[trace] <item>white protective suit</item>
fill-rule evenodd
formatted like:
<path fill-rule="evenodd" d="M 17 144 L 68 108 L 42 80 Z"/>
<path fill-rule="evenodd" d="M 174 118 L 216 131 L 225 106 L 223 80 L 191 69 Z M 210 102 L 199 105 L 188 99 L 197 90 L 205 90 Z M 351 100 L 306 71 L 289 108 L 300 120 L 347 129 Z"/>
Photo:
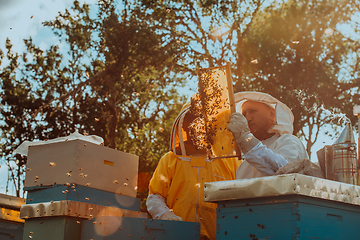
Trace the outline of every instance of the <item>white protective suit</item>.
<path fill-rule="evenodd" d="M 300 159 L 309 158 L 307 153 L 301 141 L 296 136 L 292 135 L 293 131 L 293 124 L 294 118 L 290 109 L 284 104 L 275 98 L 265 93 L 255 92 L 239 92 L 234 95 L 236 107 L 236 111 L 241 113 L 242 105 L 245 102 L 249 100 L 265 103 L 275 109 L 276 124 L 268 131 L 271 133 L 275 133 L 275 135 L 260 142 L 250 150 L 243 156 L 244 161 L 241 163 L 236 172 L 236 179 L 243 179 L 267 176 L 273 175 L 278 169 L 284 166 L 289 162 Z"/>

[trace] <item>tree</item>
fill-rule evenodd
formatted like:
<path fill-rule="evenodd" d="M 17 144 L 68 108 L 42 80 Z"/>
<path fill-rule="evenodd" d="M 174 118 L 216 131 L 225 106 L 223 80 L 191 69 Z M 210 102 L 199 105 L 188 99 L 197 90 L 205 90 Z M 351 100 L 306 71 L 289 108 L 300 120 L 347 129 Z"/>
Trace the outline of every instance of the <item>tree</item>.
<path fill-rule="evenodd" d="M 15 186 L 17 196 L 20 196 L 21 189 L 23 185 L 23 174 L 25 171 L 26 157 L 14 154 L 15 148 L 21 143 L 26 140 L 44 140 L 66 135 L 73 132 L 73 120 L 71 116 L 72 107 L 70 102 L 66 100 L 66 97 L 61 98 L 57 97 L 67 93 L 68 87 L 67 75 L 69 72 L 66 67 L 61 68 L 62 56 L 58 51 L 58 47 L 54 46 L 45 51 L 38 48 L 33 44 L 31 38 L 24 41 L 28 51 L 23 54 L 21 59 L 19 54 L 11 52 L 12 46 L 9 39 L 6 45 L 8 66 L 2 69 L 0 75 L 2 80 L 1 85 L 2 93 L 1 98 L 2 104 L 0 109 L 1 115 L 5 118 L 5 122 L 1 125 L 1 129 L 3 140 L 1 155 L 8 163 L 11 180 L 16 180 Z M 13 165 L 14 161 L 17 165 Z"/>
<path fill-rule="evenodd" d="M 243 42 L 242 56 L 244 56 L 242 82 L 238 82 L 237 88 L 267 92 L 283 101 L 291 107 L 295 117 L 294 133 L 305 139 L 307 143 L 306 148 L 309 155 L 312 147 L 324 125 L 332 123 L 334 119 L 338 119 L 342 110 L 348 112 L 348 101 L 339 101 L 339 99 L 356 99 L 358 95 L 351 86 L 353 81 L 342 81 L 341 71 L 345 60 L 351 52 L 351 47 L 348 43 L 343 41 L 343 37 L 339 32 L 334 30 L 341 24 L 346 23 L 354 10 L 348 1 L 338 1 L 334 2 L 324 1 L 289 1 L 276 6 L 271 6 L 258 15 L 254 22 L 254 26 L 247 34 Z M 353 92 L 347 95 L 349 91 Z"/>
<path fill-rule="evenodd" d="M 179 45 L 185 46 L 187 51 L 183 51 L 185 61 L 180 63 L 184 66 L 183 74 L 188 73 L 190 77 L 197 76 L 197 71 L 201 68 L 225 65 L 226 62 L 235 60 L 237 50 L 233 48 L 236 40 L 236 36 L 240 35 L 248 29 L 252 24 L 252 19 L 262 7 L 263 1 L 257 0 L 238 2 L 240 1 L 192 1 L 188 0 L 182 1 L 177 0 L 161 1 L 141 0 L 144 11 L 149 12 L 160 30 L 167 34 L 176 38 Z"/>
<path fill-rule="evenodd" d="M 7 164 L 9 171 L 9 176 L 8 181 L 13 181 L 13 182 L 17 196 L 20 196 L 20 188 L 25 170 L 26 159 L 25 159 L 20 156 L 16 156 L 13 152 L 15 145 L 26 139 L 31 139 L 35 136 L 32 131 L 29 131 L 36 120 L 29 118 L 29 113 L 36 108 L 37 103 L 33 96 L 28 93 L 31 91 L 31 84 L 25 79 L 22 81 L 16 78 L 16 71 L 19 65 L 18 61 L 20 56 L 17 54 L 12 52 L 12 45 L 9 39 L 6 40 L 6 48 L 7 52 L 6 57 L 9 62 L 8 66 L 0 72 L 0 77 L 2 80 L 0 84 L 1 88 L 0 96 L 1 98 L 1 106 L 0 111 L 3 120 L 0 125 L 2 130 L 1 153 L 2 157 L 6 156 Z M 5 57 L 1 53 L 1 61 Z M 16 162 L 16 166 L 12 164 Z"/>
<path fill-rule="evenodd" d="M 178 37 L 179 43 L 189 47 L 189 51 L 185 53 L 187 70 L 190 76 L 194 77 L 199 68 L 223 65 L 227 61 L 233 62 L 233 78 L 236 82 L 235 91 L 263 91 L 285 101 L 293 110 L 295 117 L 294 133 L 305 140 L 308 153 L 324 127 L 343 116 L 342 112 L 349 116 L 353 105 L 358 99 L 356 71 L 352 73 L 354 77 L 344 82 L 342 71 L 344 67 L 352 68 L 347 61 L 356 48 L 354 39 L 343 43 L 343 35 L 337 29 L 343 24 L 349 22 L 354 13 L 359 10 L 359 4 L 354 1 L 335 1 L 305 0 L 276 2 L 252 1 L 239 2 L 235 1 L 164 1 L 158 2 L 143 0 L 142 3 L 158 23 L 160 29 Z M 215 37 L 212 33 L 223 24 L 229 26 L 226 35 Z"/>
<path fill-rule="evenodd" d="M 102 136 L 105 140 L 105 145 L 140 156 L 139 171 L 151 174 L 158 159 L 167 151 L 172 122 L 185 99 L 174 88 L 183 86 L 184 78 L 177 77 L 179 56 L 176 41 L 161 34 L 157 30 L 140 10 L 125 1 L 122 12 L 116 13 L 116 4 L 112 1 L 99 1 L 99 12 L 95 18 L 90 18 L 88 4 L 81 5 L 74 0 L 74 7 L 62 13 L 53 21 L 46 22 L 45 26 L 51 26 L 60 39 L 69 45 L 68 55 L 59 54 L 57 46 L 52 46 L 47 52 L 37 48 L 30 39 L 25 41 L 28 48 L 27 54 L 31 59 L 26 59 L 24 65 L 17 65 L 13 78 L 6 79 L 13 83 L 17 77 L 29 80 L 30 84 L 35 84 L 37 88 L 30 88 L 27 96 L 32 95 L 39 101 L 30 114 L 28 108 L 23 111 L 27 117 L 35 121 L 34 128 L 25 129 L 32 134 L 32 138 L 16 139 L 19 144 L 22 140 L 44 139 L 67 135 L 75 130 Z M 1 130 L 6 134 L 10 127 L 6 125 Z M 15 129 L 14 134 L 25 131 Z M 14 108 L 19 108 L 18 103 L 13 103 Z M 15 146 L 11 145 L 9 151 L 13 151 Z M 142 189 L 143 196 L 146 189 Z"/>

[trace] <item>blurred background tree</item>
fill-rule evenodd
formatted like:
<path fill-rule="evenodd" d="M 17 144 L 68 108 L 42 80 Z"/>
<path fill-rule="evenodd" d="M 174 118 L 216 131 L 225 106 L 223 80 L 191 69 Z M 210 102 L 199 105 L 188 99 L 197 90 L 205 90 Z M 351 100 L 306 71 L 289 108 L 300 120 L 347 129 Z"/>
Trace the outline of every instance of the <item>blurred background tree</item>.
<path fill-rule="evenodd" d="M 146 20 L 146 15 L 130 3 L 124 2 L 118 6 L 112 1 L 99 1 L 99 13 L 92 19 L 89 15 L 89 7 L 85 4 L 80 6 L 76 0 L 72 8 L 62 13 L 54 20 L 44 24 L 53 28 L 60 41 L 67 43 L 68 52 L 60 54 L 58 46 L 52 46 L 47 52 L 36 47 L 31 39 L 25 40 L 27 50 L 20 65 L 19 56 L 11 53 L 10 40 L 7 46 L 9 52 L 7 55 L 10 65 L 2 69 L 1 77 L 5 79 L 2 83 L 2 114 L 10 120 L 1 126 L 6 141 L 2 146 L 2 155 L 9 162 L 17 160 L 12 151 L 24 140 L 43 140 L 68 135 L 74 131 L 103 137 L 107 146 L 140 156 L 139 171 L 144 176 L 151 176 L 158 160 L 168 149 L 168 141 L 173 120 L 187 99 L 176 91 L 184 85 L 184 78 L 179 75 L 181 68 L 178 64 L 181 50 L 175 40 L 164 36 Z M 139 189 L 139 194 L 147 195 L 147 182 L 145 188 Z M 13 95 L 15 86 L 25 93 Z M 118 14 L 115 9 L 122 9 Z M 22 102 L 29 102 L 28 107 Z"/>
<path fill-rule="evenodd" d="M 326 127 L 332 127 L 336 132 L 341 130 L 342 124 L 339 120 L 344 120 L 344 114 L 355 124 L 355 118 L 351 118 L 354 104 L 359 104 L 358 74 L 357 70 L 358 60 L 352 56 L 359 54 L 356 33 L 350 37 L 344 35 L 350 27 L 355 33 L 359 28 L 359 3 L 354 1 L 291 0 L 283 1 L 209 1 L 164 1 L 158 2 L 143 0 L 143 5 L 152 9 L 152 15 L 161 23 L 162 28 L 166 22 L 169 29 L 176 29 L 171 33 L 178 35 L 179 42 L 189 48 L 186 55 L 189 78 L 196 82 L 195 74 L 200 67 L 210 67 L 223 65 L 229 60 L 233 66 L 233 77 L 235 84 L 234 91 L 260 91 L 268 93 L 285 102 L 293 111 L 295 117 L 294 126 L 294 133 L 305 141 L 307 151 L 310 157 L 312 148 L 322 132 L 334 137 Z"/>
<path fill-rule="evenodd" d="M 355 124 L 356 119 L 352 118 L 352 108 L 354 104 L 359 104 L 359 89 L 353 84 L 359 81 L 343 71 L 357 62 L 345 62 L 353 53 L 353 43 L 345 40 L 341 30 L 358 10 L 358 3 L 347 1 L 288 1 L 281 4 L 267 7 L 254 20 L 254 27 L 250 29 L 243 42 L 243 63 L 242 80 L 236 87 L 248 90 L 264 91 L 286 103 L 292 110 L 295 116 L 294 133 L 305 140 L 307 151 L 310 157 L 311 148 L 318 139 L 320 131 L 325 131 L 325 126 L 331 126 L 335 128 L 344 127 L 339 120 L 345 115 Z"/>

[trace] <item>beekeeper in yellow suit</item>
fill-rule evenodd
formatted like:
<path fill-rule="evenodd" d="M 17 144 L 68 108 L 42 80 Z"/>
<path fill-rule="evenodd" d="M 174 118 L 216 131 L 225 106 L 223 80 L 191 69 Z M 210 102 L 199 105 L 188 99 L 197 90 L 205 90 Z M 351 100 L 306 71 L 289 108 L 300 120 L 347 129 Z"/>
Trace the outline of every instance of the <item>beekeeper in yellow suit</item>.
<path fill-rule="evenodd" d="M 216 158 L 208 159 L 204 149 L 198 149 L 193 143 L 189 133 L 189 124 L 194 120 L 195 116 L 189 111 L 190 107 L 185 107 L 178 116 L 173 126 L 170 146 L 171 150 L 161 158 L 150 182 L 149 187 L 149 195 L 146 202 L 148 211 L 154 219 L 200 222 L 201 226 L 201 239 L 216 239 L 216 204 L 207 202 L 204 202 L 204 183 L 217 181 L 232 180 L 236 179 L 236 170 L 240 163 L 236 157 L 230 158 Z M 220 113 L 217 117 L 216 128 L 217 128 L 216 135 L 213 139 L 212 150 L 215 156 L 229 156 L 234 155 L 234 141 L 231 132 L 226 129 L 231 111 L 227 110 Z"/>

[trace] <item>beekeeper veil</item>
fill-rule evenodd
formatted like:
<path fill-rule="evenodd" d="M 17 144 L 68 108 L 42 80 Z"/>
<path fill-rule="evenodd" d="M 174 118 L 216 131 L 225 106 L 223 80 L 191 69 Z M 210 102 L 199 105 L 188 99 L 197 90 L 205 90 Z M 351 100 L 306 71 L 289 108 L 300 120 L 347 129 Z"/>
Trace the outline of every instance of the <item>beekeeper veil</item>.
<path fill-rule="evenodd" d="M 203 150 L 199 148 L 193 143 L 193 139 L 190 132 L 191 132 L 190 127 L 193 122 L 197 118 L 190 110 L 190 102 L 187 102 L 182 108 L 173 125 L 172 132 L 170 140 L 170 150 L 174 152 L 174 153 L 178 155 L 189 156 L 193 154 L 201 154 L 205 152 L 205 149 Z"/>
<path fill-rule="evenodd" d="M 254 101 L 263 103 L 275 109 L 275 114 L 276 124 L 268 131 L 271 133 L 278 133 L 279 135 L 288 134 L 293 134 L 293 127 L 294 117 L 291 111 L 285 104 L 273 97 L 268 94 L 259 92 L 239 92 L 234 94 L 234 99 L 236 107 L 236 111 L 242 113 L 242 105 L 247 101 Z"/>

